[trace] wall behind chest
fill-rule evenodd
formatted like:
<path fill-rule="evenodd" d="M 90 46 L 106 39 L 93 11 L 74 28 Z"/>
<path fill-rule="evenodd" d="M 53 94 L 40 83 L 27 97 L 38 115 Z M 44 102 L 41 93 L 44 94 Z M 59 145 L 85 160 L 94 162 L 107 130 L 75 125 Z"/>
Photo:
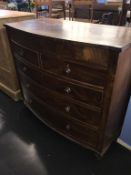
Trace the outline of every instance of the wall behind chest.
<path fill-rule="evenodd" d="M 130 99 L 127 110 L 125 119 L 123 127 L 121 134 L 120 139 L 130 146 L 131 149 L 131 126 L 130 128 L 131 120 L 131 96 Z"/>

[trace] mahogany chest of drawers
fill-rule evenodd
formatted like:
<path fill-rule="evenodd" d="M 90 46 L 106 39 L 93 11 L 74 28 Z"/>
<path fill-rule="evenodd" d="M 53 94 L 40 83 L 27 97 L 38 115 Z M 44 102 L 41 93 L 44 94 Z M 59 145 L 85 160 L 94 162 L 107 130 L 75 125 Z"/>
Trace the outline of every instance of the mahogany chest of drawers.
<path fill-rule="evenodd" d="M 40 19 L 38 20 L 33 20 L 9 24 L 5 24 L 9 39 L 12 51 L 16 65 L 23 94 L 23 98 L 26 105 L 34 114 L 46 124 L 53 129 L 64 136 L 77 143 L 96 152 L 101 155 L 103 155 L 113 141 L 119 136 L 121 129 L 126 109 L 130 95 L 131 85 L 131 49 L 130 45 L 131 37 L 131 30 L 127 28 L 83 23 L 50 19 Z"/>

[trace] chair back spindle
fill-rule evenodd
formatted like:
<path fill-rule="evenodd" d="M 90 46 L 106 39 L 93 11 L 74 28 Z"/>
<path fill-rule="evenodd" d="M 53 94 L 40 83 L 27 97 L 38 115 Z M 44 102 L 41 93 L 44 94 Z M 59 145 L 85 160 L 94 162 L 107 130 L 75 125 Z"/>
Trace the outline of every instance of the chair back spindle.
<path fill-rule="evenodd" d="M 119 25 L 124 26 L 122 25 L 126 25 L 127 22 L 129 26 L 131 23 L 131 0 L 123 0 L 122 10 L 121 13 L 120 18 Z"/>

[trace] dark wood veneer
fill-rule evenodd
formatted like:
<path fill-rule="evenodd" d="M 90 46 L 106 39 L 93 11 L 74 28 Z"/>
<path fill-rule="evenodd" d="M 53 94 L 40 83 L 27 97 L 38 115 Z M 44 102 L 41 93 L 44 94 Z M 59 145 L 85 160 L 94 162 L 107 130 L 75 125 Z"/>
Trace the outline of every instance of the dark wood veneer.
<path fill-rule="evenodd" d="M 119 136 L 121 129 L 126 109 L 130 95 L 131 87 L 131 45 L 130 47 L 131 30 L 127 28 L 92 24 L 86 24 L 77 22 L 47 19 L 43 20 L 32 20 L 27 22 L 23 22 L 5 25 L 6 27 L 19 76 L 25 104 L 37 116 L 50 127 L 59 133 L 81 145 L 103 155 L 113 141 Z"/>
<path fill-rule="evenodd" d="M 31 91 L 31 93 L 36 95 L 39 99 L 41 99 L 46 103 L 51 106 L 54 107 L 66 115 L 68 115 L 72 118 L 73 118 L 80 121 L 78 122 L 83 122 L 88 125 L 92 124 L 91 128 L 92 127 L 94 126 L 98 128 L 100 124 L 101 118 L 101 109 L 97 107 L 88 105 L 80 102 L 68 97 L 65 95 L 60 95 L 60 94 L 50 90 L 37 84 L 31 80 L 30 80 L 24 77 L 26 76 L 21 75 L 21 83 L 24 94 L 29 94 Z M 39 90 L 39 91 L 37 90 L 38 88 Z M 57 99 L 56 97 L 57 95 Z"/>
<path fill-rule="evenodd" d="M 19 43 L 17 43 L 13 41 L 12 40 L 12 45 L 14 52 L 14 56 L 18 59 L 23 60 L 23 59 L 28 62 L 33 64 L 34 65 L 38 66 L 39 65 L 38 52 L 36 52 L 30 49 L 18 44 Z"/>
<path fill-rule="evenodd" d="M 53 107 L 51 107 L 46 103 L 38 98 L 30 94 L 26 94 L 25 98 L 26 100 L 27 106 L 28 106 L 32 109 L 38 114 L 39 114 L 40 119 L 45 121 L 50 127 L 54 128 L 60 133 L 64 135 L 67 135 L 67 137 L 72 137 L 70 138 L 79 142 L 80 140 L 82 145 L 87 144 L 89 144 L 89 146 L 92 146 L 92 149 L 97 147 L 97 144 L 99 140 L 99 132 L 96 131 L 98 130 L 91 129 L 75 120 L 74 121 L 71 117 L 70 119 L 65 115 L 61 112 L 57 110 Z M 52 111 L 54 115 L 52 117 Z M 44 106 L 45 110 L 42 109 Z"/>

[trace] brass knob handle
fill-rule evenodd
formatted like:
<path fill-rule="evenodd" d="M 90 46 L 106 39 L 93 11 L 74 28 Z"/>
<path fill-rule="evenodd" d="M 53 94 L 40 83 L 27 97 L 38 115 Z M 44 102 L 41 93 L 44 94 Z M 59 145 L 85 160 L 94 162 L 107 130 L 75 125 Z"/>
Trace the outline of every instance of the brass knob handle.
<path fill-rule="evenodd" d="M 65 72 L 68 74 L 72 71 L 71 70 L 70 68 L 67 68 Z"/>
<path fill-rule="evenodd" d="M 71 88 L 70 87 L 66 87 L 64 90 L 67 94 L 71 93 Z"/>
<path fill-rule="evenodd" d="M 66 74 L 69 74 L 71 71 L 70 67 L 68 66 L 70 65 L 67 65 L 65 70 Z"/>
<path fill-rule="evenodd" d="M 66 112 L 70 112 L 70 106 L 66 106 L 65 109 Z"/>
<path fill-rule="evenodd" d="M 68 123 L 66 126 L 66 130 L 70 131 L 69 130 L 71 129 L 71 127 Z"/>
<path fill-rule="evenodd" d="M 27 67 L 23 67 L 23 68 L 24 73 L 27 69 Z"/>

